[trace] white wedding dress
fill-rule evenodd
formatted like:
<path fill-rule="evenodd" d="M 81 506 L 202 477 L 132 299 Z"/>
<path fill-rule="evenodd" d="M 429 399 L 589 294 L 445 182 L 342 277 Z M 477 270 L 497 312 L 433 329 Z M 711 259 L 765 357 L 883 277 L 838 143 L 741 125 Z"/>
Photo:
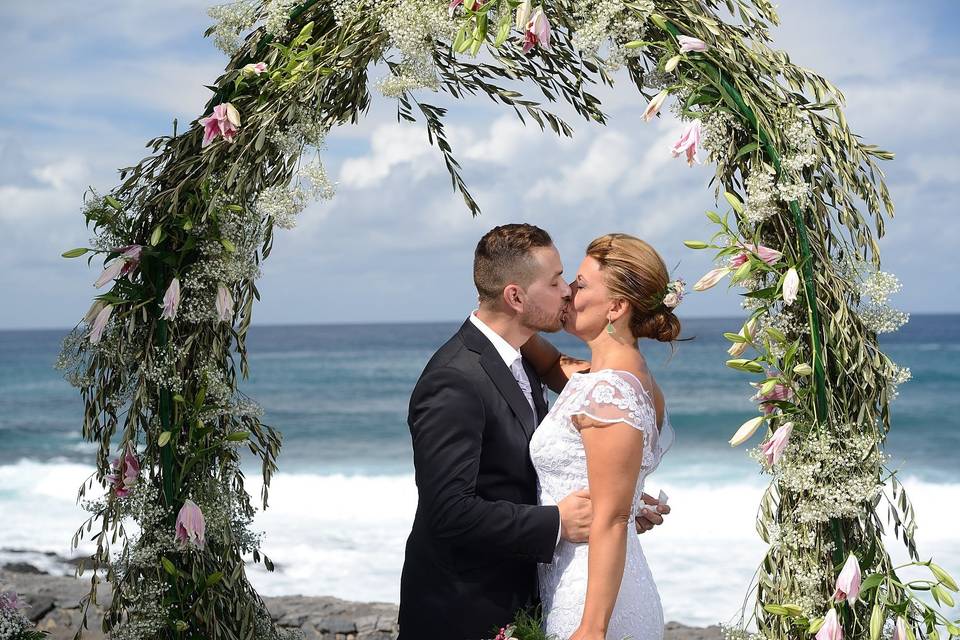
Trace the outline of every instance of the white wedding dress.
<path fill-rule="evenodd" d="M 538 476 L 540 504 L 553 504 L 574 491 L 589 487 L 585 452 L 579 432 L 572 422 L 572 416 L 582 414 L 603 422 L 624 422 L 644 432 L 643 460 L 633 499 L 633 515 L 639 514 L 645 478 L 654 470 L 673 441 L 674 435 L 665 412 L 660 430 L 656 426 L 656 412 L 651 396 L 634 375 L 625 371 L 607 369 L 572 376 L 547 415 L 536 430 L 530 444 L 530 455 Z M 576 544 L 561 539 L 556 549 L 552 564 L 538 564 L 540 589 L 546 634 L 559 640 L 567 640 L 579 626 L 584 606 L 588 575 L 588 543 Z M 606 635 L 608 640 L 662 640 L 664 624 L 660 597 L 632 523 L 627 539 L 625 567 L 619 593 Z"/>

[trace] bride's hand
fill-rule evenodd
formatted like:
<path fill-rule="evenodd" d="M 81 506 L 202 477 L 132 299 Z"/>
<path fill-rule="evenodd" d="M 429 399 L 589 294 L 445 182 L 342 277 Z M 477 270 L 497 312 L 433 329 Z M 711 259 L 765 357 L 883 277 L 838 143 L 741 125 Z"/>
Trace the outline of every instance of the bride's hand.
<path fill-rule="evenodd" d="M 605 634 L 601 631 L 592 631 L 586 630 L 580 627 L 574 633 L 569 640 L 605 640 Z"/>

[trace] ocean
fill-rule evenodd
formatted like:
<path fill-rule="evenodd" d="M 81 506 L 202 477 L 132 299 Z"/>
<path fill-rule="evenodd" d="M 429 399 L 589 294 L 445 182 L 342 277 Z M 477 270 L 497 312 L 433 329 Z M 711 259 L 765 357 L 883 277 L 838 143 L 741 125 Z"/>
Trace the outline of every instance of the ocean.
<path fill-rule="evenodd" d="M 397 602 L 404 546 L 417 502 L 406 413 L 410 391 L 431 353 L 458 329 L 459 322 L 446 323 L 253 327 L 249 336 L 251 376 L 240 388 L 265 408 L 264 421 L 282 431 L 284 443 L 267 510 L 257 515 L 254 527 L 266 533 L 263 549 L 276 563 L 275 573 L 251 564 L 251 581 L 264 594 L 332 595 L 350 600 Z M 687 319 L 683 333 L 696 339 L 670 347 L 645 341 L 640 344 L 665 395 L 677 439 L 658 471 L 646 481 L 648 493 L 667 492 L 673 511 L 665 524 L 640 538 L 662 595 L 666 619 L 691 624 L 710 624 L 731 619 L 738 611 L 765 548 L 754 529 L 757 505 L 768 478 L 741 448 L 733 449 L 726 443 L 738 426 L 754 413 L 746 376 L 724 367 L 727 344 L 720 333 L 739 330 L 738 319 Z M 76 490 L 92 471 L 93 448 L 80 437 L 81 398 L 52 367 L 65 331 L 0 331 L 0 562 L 27 561 L 52 571 L 64 571 L 49 552 L 70 556 L 69 540 L 85 514 L 75 503 Z M 916 507 L 919 527 L 916 536 L 922 559 L 932 557 L 960 578 L 960 513 L 960 315 L 916 316 L 900 331 L 881 340 L 886 353 L 914 374 L 892 405 L 893 428 L 886 447 Z M 554 341 L 564 352 L 585 356 L 584 346 L 559 333 Z M 252 463 L 247 474 L 252 495 L 259 495 L 259 473 Z M 888 545 L 895 559 L 906 559 L 905 551 L 891 536 Z"/>

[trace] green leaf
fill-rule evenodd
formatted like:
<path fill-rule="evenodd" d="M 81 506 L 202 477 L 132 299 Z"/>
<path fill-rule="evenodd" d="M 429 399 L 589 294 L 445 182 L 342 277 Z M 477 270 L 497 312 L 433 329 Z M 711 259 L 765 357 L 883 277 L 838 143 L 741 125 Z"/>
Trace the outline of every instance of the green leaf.
<path fill-rule="evenodd" d="M 206 585 L 208 588 L 214 586 L 222 580 L 224 574 L 218 571 L 211 574 L 206 577 Z"/>
<path fill-rule="evenodd" d="M 870 621 L 870 640 L 879 640 L 885 621 L 884 608 L 880 603 L 876 603 L 873 608 Z M 876 576 L 880 576 L 882 581 L 882 576 L 879 574 L 875 574 L 867 580 Z"/>
<path fill-rule="evenodd" d="M 122 205 L 115 197 L 108 195 L 104 197 L 104 201 L 111 207 L 117 210 L 122 209 Z"/>
<path fill-rule="evenodd" d="M 737 343 L 744 343 L 749 342 L 747 338 L 737 333 L 727 332 L 723 333 L 723 337 L 732 342 Z"/>
<path fill-rule="evenodd" d="M 65 252 L 61 254 L 63 258 L 74 258 L 79 257 L 87 253 L 91 249 L 85 248 L 76 248 Z"/>
<path fill-rule="evenodd" d="M 236 247 L 232 241 L 226 238 L 221 238 L 220 241 L 225 250 L 231 253 L 236 253 Z"/>
<path fill-rule="evenodd" d="M 179 393 L 173 395 L 173 400 L 178 403 L 184 403 L 185 401 L 184 397 L 180 394 Z"/>
<path fill-rule="evenodd" d="M 724 195 L 728 202 L 738 214 L 743 214 L 743 207 L 741 202 L 737 196 L 733 193 L 729 192 L 725 192 Z"/>
<path fill-rule="evenodd" d="M 232 433 L 227 436 L 227 440 L 236 442 L 245 440 L 249 438 L 250 433 L 245 431 L 239 432 Z"/>
<path fill-rule="evenodd" d="M 175 566 L 169 559 L 164 556 L 161 556 L 161 562 L 163 567 L 166 572 L 172 576 L 177 576 L 178 572 Z"/>
<path fill-rule="evenodd" d="M 872 574 L 862 581 L 861 586 L 861 591 L 866 592 L 873 590 L 882 583 L 885 578 L 884 574 L 878 573 Z"/>
<path fill-rule="evenodd" d="M 784 343 L 788 342 L 787 337 L 779 330 L 769 325 L 766 329 L 767 334 L 780 343 Z"/>
<path fill-rule="evenodd" d="M 158 439 L 158 446 L 163 447 L 168 443 L 171 437 L 171 432 L 167 431 L 163 431 L 160 435 Z"/>
<path fill-rule="evenodd" d="M 759 143 L 753 142 L 745 145 L 739 149 L 734 159 L 740 158 L 742 156 L 755 150 L 759 147 Z"/>
<path fill-rule="evenodd" d="M 685 246 L 691 249 L 703 249 L 709 247 L 708 243 L 702 241 L 688 240 L 684 242 Z"/>

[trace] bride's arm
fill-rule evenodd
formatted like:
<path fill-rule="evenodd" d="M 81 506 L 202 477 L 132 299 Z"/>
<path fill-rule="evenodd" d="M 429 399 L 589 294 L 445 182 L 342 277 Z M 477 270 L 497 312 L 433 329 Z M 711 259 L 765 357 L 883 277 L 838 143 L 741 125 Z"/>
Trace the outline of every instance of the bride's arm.
<path fill-rule="evenodd" d="M 627 536 L 633 534 L 632 500 L 641 468 L 644 437 L 644 432 L 620 421 L 612 424 L 593 421 L 582 414 L 577 420 L 586 454 L 589 486 L 593 505 L 593 519 L 589 535 L 587 592 L 580 626 L 570 640 L 600 640 L 604 638 L 619 592 L 625 565 Z"/>
<path fill-rule="evenodd" d="M 581 360 L 564 355 L 551 343 L 539 334 L 534 334 L 521 348 L 521 353 L 533 366 L 541 380 L 555 393 L 560 393 L 572 374 L 589 370 L 590 365 L 589 361 Z"/>

